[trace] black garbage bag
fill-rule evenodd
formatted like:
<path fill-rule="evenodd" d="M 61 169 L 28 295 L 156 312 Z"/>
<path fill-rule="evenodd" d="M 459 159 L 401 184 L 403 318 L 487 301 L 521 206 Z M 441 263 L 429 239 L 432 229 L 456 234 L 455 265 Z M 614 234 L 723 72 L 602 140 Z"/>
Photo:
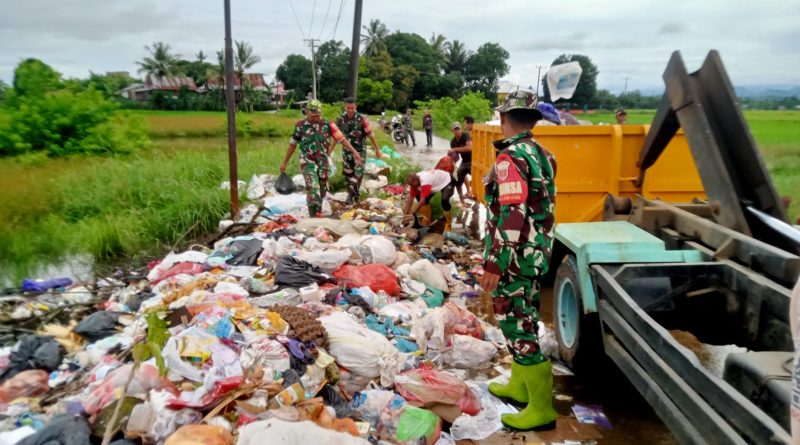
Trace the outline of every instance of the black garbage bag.
<path fill-rule="evenodd" d="M 303 363 L 302 372 L 296 370 L 294 366 L 290 369 L 285 370 L 283 373 L 283 388 L 287 388 L 295 383 L 300 383 L 301 375 L 304 374 L 306 369 Z M 290 356 L 290 360 L 294 360 L 292 356 Z"/>
<path fill-rule="evenodd" d="M 321 390 L 319 394 L 322 397 L 325 404 L 334 408 L 337 418 L 347 418 L 353 416 L 353 410 L 349 403 L 342 397 L 336 387 L 327 383 Z"/>
<path fill-rule="evenodd" d="M 118 316 L 105 311 L 100 311 L 92 314 L 85 318 L 74 328 L 74 332 L 91 342 L 95 342 L 102 339 L 115 334 L 117 332 L 116 328 L 117 324 Z"/>
<path fill-rule="evenodd" d="M 65 352 L 62 346 L 51 336 L 24 335 L 20 338 L 15 350 L 9 354 L 9 366 L 0 372 L 0 384 L 8 379 L 25 370 L 38 369 L 51 372 L 57 369 L 61 363 Z"/>
<path fill-rule="evenodd" d="M 255 238 L 257 239 L 243 240 L 236 240 L 227 246 L 228 252 L 233 257 L 226 261 L 228 265 L 241 266 L 255 266 L 262 249 L 262 240 Z"/>
<path fill-rule="evenodd" d="M 284 173 L 281 173 L 277 180 L 275 184 L 275 188 L 278 193 L 286 195 L 294 193 L 296 189 L 294 183 L 290 177 Z"/>
<path fill-rule="evenodd" d="M 297 288 L 303 287 L 315 283 L 320 284 L 334 281 L 332 276 L 323 272 L 318 268 L 304 261 L 295 258 L 291 256 L 284 256 L 280 258 L 275 270 L 275 284 Z"/>
<path fill-rule="evenodd" d="M 55 416 L 36 433 L 21 440 L 15 445 L 90 445 L 90 437 L 91 431 L 88 422 L 84 417 L 66 414 Z"/>

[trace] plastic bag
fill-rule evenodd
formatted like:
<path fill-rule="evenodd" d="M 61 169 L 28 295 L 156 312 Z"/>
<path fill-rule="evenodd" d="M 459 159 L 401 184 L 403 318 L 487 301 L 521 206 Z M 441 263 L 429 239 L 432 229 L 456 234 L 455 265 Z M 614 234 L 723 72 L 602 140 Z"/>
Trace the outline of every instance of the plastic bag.
<path fill-rule="evenodd" d="M 267 191 L 263 183 L 257 175 L 253 175 L 250 180 L 248 184 L 247 193 L 247 198 L 252 201 L 260 198 L 265 195 Z"/>
<path fill-rule="evenodd" d="M 382 290 L 392 296 L 396 296 L 400 293 L 401 288 L 398 282 L 396 273 L 390 268 L 382 264 L 369 264 L 361 266 L 353 266 L 345 264 L 332 274 L 339 282 L 349 288 L 357 288 L 367 286 L 374 291 L 377 292 Z"/>
<path fill-rule="evenodd" d="M 105 311 L 100 311 L 92 314 L 85 318 L 74 328 L 74 332 L 84 338 L 91 342 L 95 342 L 109 336 L 113 335 L 118 332 L 116 329 L 118 317 Z"/>
<path fill-rule="evenodd" d="M 492 360 L 497 352 L 497 348 L 492 343 L 464 335 L 453 335 L 451 340 L 452 346 L 447 358 L 447 362 L 454 367 L 464 369 L 483 369 L 492 366 Z"/>
<path fill-rule="evenodd" d="M 328 156 L 328 160 L 327 158 L 329 169 L 329 177 L 332 177 L 336 175 L 337 171 L 336 163 L 334 161 L 332 157 Z"/>
<path fill-rule="evenodd" d="M 165 445 L 231 445 L 233 442 L 233 438 L 227 430 L 219 426 L 198 424 L 196 425 L 185 425 L 180 428 L 166 440 Z"/>
<path fill-rule="evenodd" d="M 265 368 L 269 368 L 273 370 L 283 372 L 290 368 L 290 359 L 289 354 L 285 347 L 277 341 L 265 337 L 261 337 L 249 344 L 242 352 L 240 358 L 243 369 L 253 369 L 257 366 L 261 366 Z"/>
<path fill-rule="evenodd" d="M 376 426 L 380 417 L 381 413 L 396 394 L 392 391 L 377 389 L 362 391 L 355 394 L 351 401 L 351 406 L 358 417 L 362 420 L 370 423 L 374 427 Z"/>
<path fill-rule="evenodd" d="M 319 319 L 328 333 L 329 353 L 335 358 L 338 364 L 354 373 L 371 378 L 380 377 L 381 384 L 388 387 L 392 385 L 395 376 L 401 368 L 403 360 L 396 348 L 383 336 L 370 330 L 356 321 L 347 313 L 337 312 Z"/>
<path fill-rule="evenodd" d="M 295 192 L 295 188 L 294 184 L 289 176 L 285 173 L 281 173 L 275 183 L 275 190 L 279 193 L 285 195 L 291 194 Z"/>
<path fill-rule="evenodd" d="M 277 292 L 250 299 L 249 302 L 254 306 L 262 308 L 268 308 L 277 305 L 281 305 L 296 306 L 302 303 L 302 300 L 297 289 L 288 288 Z"/>
<path fill-rule="evenodd" d="M 579 82 L 582 73 L 582 69 L 578 61 L 574 61 L 563 64 L 551 66 L 546 75 L 551 101 L 554 102 L 559 99 L 570 99 L 573 95 Z"/>
<path fill-rule="evenodd" d="M 446 280 L 441 271 L 431 262 L 425 259 L 421 259 L 411 265 L 408 269 L 409 276 L 413 279 L 424 283 L 429 286 L 435 288 L 444 292 L 448 292 L 449 288 Z"/>
<path fill-rule="evenodd" d="M 395 388 L 397 392 L 412 404 L 431 409 L 437 412 L 439 405 L 451 405 L 458 408 L 461 414 L 475 415 L 480 412 L 480 404 L 474 393 L 462 380 L 450 373 L 428 369 L 417 369 L 399 374 L 395 378 Z M 441 416 L 447 420 L 453 421 L 447 416 Z"/>
<path fill-rule="evenodd" d="M 309 252 L 304 252 L 298 255 L 299 258 L 319 268 L 324 272 L 331 273 L 339 268 L 351 257 L 352 253 L 348 248 L 344 250 L 320 250 Z"/>
<path fill-rule="evenodd" d="M 406 406 L 401 415 L 397 427 L 397 439 L 401 441 L 406 441 L 410 440 L 417 441 L 424 438 L 426 444 L 434 445 L 438 439 L 441 432 L 442 421 L 436 414 L 431 411 L 411 406 Z"/>
<path fill-rule="evenodd" d="M 498 410 L 492 397 L 485 391 L 481 391 L 476 387 L 471 387 L 474 392 L 480 392 L 480 413 L 474 416 L 464 415 L 457 418 L 451 425 L 450 432 L 454 440 L 475 440 L 479 441 L 487 438 L 503 427 Z"/>
<path fill-rule="evenodd" d="M 117 398 L 121 388 L 123 388 L 133 368 L 133 364 L 126 364 L 107 373 L 102 381 L 91 386 L 89 394 L 84 398 L 84 409 L 87 414 L 93 415 L 99 412 Z M 170 386 L 169 382 L 159 376 L 159 371 L 155 366 L 145 363 L 138 368 L 131 383 L 128 388 L 127 394 L 131 396 L 141 396 L 156 388 Z"/>
<path fill-rule="evenodd" d="M 4 382 L 0 388 L 0 403 L 8 403 L 15 399 L 22 397 L 34 397 L 43 394 L 49 390 L 48 382 L 49 378 L 48 372 L 40 370 L 27 370 L 19 373 Z"/>
<path fill-rule="evenodd" d="M 359 255 L 364 264 L 383 264 L 388 266 L 394 263 L 396 256 L 396 249 L 394 245 L 389 239 L 382 236 L 369 235 L 362 238 L 353 248 Z"/>
<path fill-rule="evenodd" d="M 3 382 L 23 371 L 31 369 L 38 369 L 50 372 L 56 370 L 60 365 L 64 356 L 64 349 L 53 337 L 49 336 L 23 335 L 19 340 L 13 351 L 10 353 L 8 366 L 0 372 L 0 382 Z"/>
<path fill-rule="evenodd" d="M 298 222 L 293 228 L 297 231 L 308 235 L 312 234 L 320 227 L 332 232 L 338 236 L 344 236 L 348 234 L 356 234 L 360 235 L 366 233 L 369 228 L 369 222 L 361 220 L 338 220 L 326 218 L 309 218 Z"/>
<path fill-rule="evenodd" d="M 290 256 L 282 256 L 275 269 L 275 284 L 288 286 L 294 288 L 299 288 L 314 283 L 320 284 L 332 281 L 332 277 L 322 271 L 318 268 L 306 262 Z"/>
<path fill-rule="evenodd" d="M 370 445 L 367 440 L 344 433 L 323 428 L 310 421 L 290 422 L 273 418 L 268 420 L 250 423 L 240 428 L 238 438 L 237 445 L 261 445 L 267 443 L 271 445 L 302 445 L 313 444 L 336 445 Z"/>
<path fill-rule="evenodd" d="M 235 266 L 255 266 L 262 250 L 262 240 L 249 236 L 232 238 L 224 245 L 220 247 L 212 253 L 206 261 L 206 265 L 210 267 L 216 266 L 220 262 Z"/>
<path fill-rule="evenodd" d="M 90 437 L 91 431 L 87 420 L 81 416 L 63 414 L 54 416 L 43 428 L 34 434 L 23 439 L 15 445 L 85 445 L 90 443 Z"/>

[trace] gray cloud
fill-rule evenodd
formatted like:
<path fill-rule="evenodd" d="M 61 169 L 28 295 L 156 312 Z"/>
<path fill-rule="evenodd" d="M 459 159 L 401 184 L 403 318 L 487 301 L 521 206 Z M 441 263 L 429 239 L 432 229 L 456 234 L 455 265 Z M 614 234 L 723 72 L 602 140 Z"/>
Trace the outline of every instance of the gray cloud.
<path fill-rule="evenodd" d="M 688 29 L 684 24 L 676 22 L 670 22 L 662 25 L 659 29 L 658 34 L 661 35 L 680 34 L 685 33 Z"/>

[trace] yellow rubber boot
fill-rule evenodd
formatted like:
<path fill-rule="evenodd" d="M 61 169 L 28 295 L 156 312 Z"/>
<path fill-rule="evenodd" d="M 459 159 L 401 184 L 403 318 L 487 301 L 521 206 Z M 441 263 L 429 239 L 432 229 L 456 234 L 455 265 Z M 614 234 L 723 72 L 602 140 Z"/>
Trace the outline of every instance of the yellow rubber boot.
<path fill-rule="evenodd" d="M 525 409 L 515 414 L 505 414 L 501 416 L 501 421 L 506 427 L 518 430 L 528 430 L 542 428 L 554 428 L 557 414 L 552 405 L 552 392 L 553 384 L 552 365 L 549 360 L 539 364 L 527 366 L 519 365 L 519 371 L 526 388 L 528 396 L 528 404 Z"/>
<path fill-rule="evenodd" d="M 511 376 L 508 384 L 504 385 L 496 383 L 491 383 L 488 388 L 489 392 L 499 398 L 510 399 L 520 403 L 528 403 L 528 394 L 525 384 L 521 375 L 524 371 L 523 366 L 513 361 L 511 371 Z"/>
<path fill-rule="evenodd" d="M 446 211 L 444 212 L 445 222 L 444 231 L 446 232 L 451 231 L 451 211 Z"/>
<path fill-rule="evenodd" d="M 430 204 L 427 204 L 420 207 L 419 212 L 422 220 L 421 223 L 422 226 L 427 226 L 431 224 L 432 220 L 432 209 Z"/>

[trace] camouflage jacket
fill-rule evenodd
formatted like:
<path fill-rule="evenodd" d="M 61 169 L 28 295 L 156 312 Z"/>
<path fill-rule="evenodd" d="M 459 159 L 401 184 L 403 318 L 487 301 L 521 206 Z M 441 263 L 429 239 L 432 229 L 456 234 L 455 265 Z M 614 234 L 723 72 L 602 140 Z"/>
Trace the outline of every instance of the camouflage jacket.
<path fill-rule="evenodd" d="M 485 196 L 489 212 L 486 227 L 484 262 L 484 270 L 499 275 L 531 277 L 540 276 L 547 272 L 553 233 L 556 189 L 555 184 L 556 165 L 554 157 L 534 140 L 530 130 L 494 143 L 499 152 L 493 168 L 487 176 Z"/>
<path fill-rule="evenodd" d="M 372 133 L 369 123 L 368 118 L 363 114 L 356 112 L 351 120 L 345 111 L 336 119 L 336 124 L 344 135 L 357 150 L 361 151 L 368 135 Z"/>
<path fill-rule="evenodd" d="M 324 160 L 327 156 L 327 150 L 330 145 L 330 138 L 340 142 L 344 136 L 335 123 L 321 117 L 320 122 L 313 124 L 309 123 L 306 118 L 297 122 L 292 136 L 290 140 L 290 144 L 300 146 L 300 158 L 301 162 L 310 162 Z"/>
<path fill-rule="evenodd" d="M 402 124 L 404 128 L 408 130 L 412 130 L 413 128 L 413 117 L 405 113 L 402 117 Z"/>

